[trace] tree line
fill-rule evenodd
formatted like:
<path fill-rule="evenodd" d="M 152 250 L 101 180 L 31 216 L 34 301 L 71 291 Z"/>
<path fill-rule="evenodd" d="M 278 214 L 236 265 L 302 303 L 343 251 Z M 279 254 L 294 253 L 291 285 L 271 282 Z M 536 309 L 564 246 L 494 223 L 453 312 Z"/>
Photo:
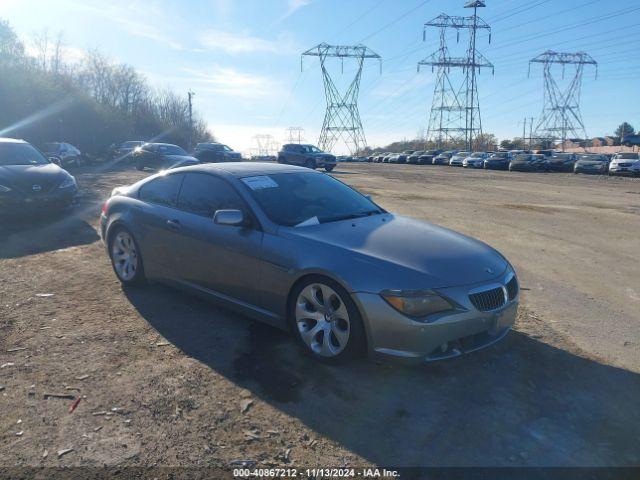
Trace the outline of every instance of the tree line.
<path fill-rule="evenodd" d="M 187 147 L 198 142 L 212 141 L 213 137 L 202 118 L 195 111 L 190 125 L 188 97 L 167 89 L 153 89 L 144 76 L 128 65 L 117 63 L 98 51 L 87 51 L 79 61 L 69 62 L 65 57 L 63 34 L 52 36 L 45 31 L 34 38 L 34 52 L 29 56 L 23 42 L 7 22 L 0 18 L 0 136 L 25 139 L 39 146 L 46 142 L 65 141 L 73 144 L 89 155 L 103 155 L 111 145 L 130 140 L 160 141 Z"/>

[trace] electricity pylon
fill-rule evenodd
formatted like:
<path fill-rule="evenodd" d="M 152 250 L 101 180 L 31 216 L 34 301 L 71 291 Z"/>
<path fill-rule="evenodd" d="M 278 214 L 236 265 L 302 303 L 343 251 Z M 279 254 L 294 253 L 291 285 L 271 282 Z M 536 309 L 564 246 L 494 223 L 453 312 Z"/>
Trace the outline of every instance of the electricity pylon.
<path fill-rule="evenodd" d="M 560 53 L 548 50 L 529 61 L 529 75 L 532 63 L 543 63 L 544 81 L 543 109 L 541 117 L 535 129 L 534 137 L 539 141 L 546 142 L 562 141 L 563 150 L 567 138 L 579 138 L 586 139 L 587 135 L 580 111 L 580 98 L 583 72 L 586 65 L 595 65 L 597 79 L 597 62 L 590 56 L 584 52 L 570 53 Z M 558 84 L 552 70 L 554 65 L 562 65 L 562 79 L 567 65 L 575 66 L 575 72 L 569 84 L 563 90 Z"/>
<path fill-rule="evenodd" d="M 440 32 L 440 49 L 418 63 L 418 72 L 421 66 L 431 66 L 433 71 L 437 66 L 437 72 L 426 140 L 435 143 L 439 148 L 446 142 L 466 144 L 468 150 L 473 150 L 473 140 L 482 134 L 482 127 L 476 76 L 483 68 L 491 68 L 493 73 L 494 66 L 476 49 L 476 30 L 487 30 L 491 40 L 491 27 L 477 15 L 477 8 L 485 7 L 484 1 L 476 0 L 466 3 L 464 8 L 474 8 L 474 14 L 468 17 L 454 16 L 443 14 L 424 24 L 422 41 L 426 41 L 427 28 L 438 28 Z M 447 29 L 456 30 L 456 38 L 459 43 L 461 29 L 469 31 L 469 44 L 465 56 L 454 57 L 450 55 L 446 40 Z M 456 87 L 450 74 L 452 68 L 461 68 L 465 78 L 461 85 Z"/>
<path fill-rule="evenodd" d="M 314 56 L 319 57 L 323 79 L 326 101 L 326 111 L 319 139 L 318 145 L 322 150 L 331 151 L 338 141 L 342 140 L 352 156 L 366 146 L 366 140 L 357 105 L 361 77 L 365 59 L 373 58 L 379 60 L 381 66 L 381 57 L 364 45 L 346 46 L 336 46 L 322 43 L 302 53 L 302 59 L 306 56 Z M 343 74 L 344 72 L 344 59 L 354 59 L 356 64 L 356 72 L 345 93 L 340 93 L 331 75 L 327 61 L 330 58 L 340 58 Z"/>
<path fill-rule="evenodd" d="M 268 134 L 258 134 L 253 137 L 255 141 L 257 146 L 256 152 L 257 151 L 258 156 L 269 156 L 273 152 L 277 150 L 276 144 L 275 140 L 272 135 Z"/>
<path fill-rule="evenodd" d="M 305 130 L 301 127 L 289 127 L 285 130 L 286 138 L 285 142 L 292 144 L 296 143 L 301 144 L 304 140 L 305 135 L 304 134 Z"/>

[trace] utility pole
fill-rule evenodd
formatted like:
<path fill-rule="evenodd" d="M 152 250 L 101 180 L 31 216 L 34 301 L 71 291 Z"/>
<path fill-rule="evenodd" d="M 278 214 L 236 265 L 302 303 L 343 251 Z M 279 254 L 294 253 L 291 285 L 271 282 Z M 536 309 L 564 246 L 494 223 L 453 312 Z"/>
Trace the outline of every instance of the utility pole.
<path fill-rule="evenodd" d="M 193 149 L 192 148 L 193 138 L 193 118 L 192 99 L 195 95 L 194 91 L 189 90 L 188 93 L 188 97 L 189 119 L 189 150 Z"/>
<path fill-rule="evenodd" d="M 526 132 L 527 118 L 525 115 L 523 122 L 523 132 L 522 137 L 523 145 L 523 149 L 526 150 Z"/>
<path fill-rule="evenodd" d="M 580 97 L 584 67 L 589 64 L 596 68 L 596 79 L 597 77 L 597 62 L 585 52 L 569 53 L 560 53 L 549 50 L 529 61 L 529 75 L 532 63 L 538 63 L 543 65 L 544 79 L 544 86 L 543 109 L 541 117 L 535 129 L 535 137 L 545 142 L 553 143 L 560 138 L 562 142 L 562 148 L 564 152 L 566 140 L 570 138 L 588 138 L 583 120 L 580 111 Z M 555 65 L 561 65 L 563 79 L 567 64 L 575 67 L 575 72 L 569 84 L 562 90 L 552 71 Z"/>
<path fill-rule="evenodd" d="M 424 24 L 423 41 L 425 41 L 427 28 L 433 27 L 440 29 L 440 49 L 418 63 L 418 72 L 421 66 L 431 66 L 432 72 L 437 66 L 437 73 L 427 135 L 427 139 L 440 147 L 446 142 L 455 144 L 464 142 L 468 150 L 473 150 L 474 139 L 482 134 L 482 128 L 476 75 L 483 68 L 491 68 L 493 72 L 494 67 L 476 48 L 476 35 L 478 30 L 485 30 L 489 32 L 489 42 L 491 38 L 491 27 L 477 15 L 477 9 L 486 6 L 483 0 L 476 0 L 465 3 L 464 8 L 474 8 L 474 13 L 471 17 L 451 16 L 444 13 Z M 447 29 L 456 30 L 456 37 L 459 42 L 460 31 L 468 30 L 470 35 L 469 44 L 465 57 L 455 57 L 450 55 L 446 42 Z M 450 74 L 452 68 L 461 68 L 464 74 L 464 81 L 461 87 L 455 85 Z"/>
<path fill-rule="evenodd" d="M 358 99 L 360 82 L 365 59 L 378 59 L 381 67 L 381 57 L 364 45 L 346 46 L 329 45 L 322 43 L 302 53 L 301 64 L 304 57 L 309 56 L 319 57 L 323 79 L 326 102 L 326 111 L 322 128 L 318 143 L 319 148 L 330 152 L 340 139 L 346 145 L 351 155 L 354 155 L 366 146 L 366 140 L 357 105 Z M 345 93 L 340 93 L 337 88 L 329 70 L 328 58 L 339 58 L 344 74 L 344 59 L 354 59 L 357 66 L 355 75 Z"/>
<path fill-rule="evenodd" d="M 532 139 L 533 125 L 534 117 L 530 117 L 529 130 L 529 146 L 528 150 L 531 150 L 532 146 Z"/>

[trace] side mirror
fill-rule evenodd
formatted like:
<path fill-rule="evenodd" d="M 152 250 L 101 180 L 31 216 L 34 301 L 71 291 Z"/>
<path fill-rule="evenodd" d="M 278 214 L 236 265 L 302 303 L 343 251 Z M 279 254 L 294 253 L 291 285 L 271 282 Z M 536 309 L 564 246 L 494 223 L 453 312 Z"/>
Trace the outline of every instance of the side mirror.
<path fill-rule="evenodd" d="M 245 220 L 242 210 L 229 210 L 217 210 L 214 215 L 213 220 L 215 224 L 220 225 L 236 226 L 240 226 L 244 224 Z"/>
<path fill-rule="evenodd" d="M 60 165 L 60 158 L 58 157 L 48 157 L 48 160 L 52 163 L 59 165 Z"/>

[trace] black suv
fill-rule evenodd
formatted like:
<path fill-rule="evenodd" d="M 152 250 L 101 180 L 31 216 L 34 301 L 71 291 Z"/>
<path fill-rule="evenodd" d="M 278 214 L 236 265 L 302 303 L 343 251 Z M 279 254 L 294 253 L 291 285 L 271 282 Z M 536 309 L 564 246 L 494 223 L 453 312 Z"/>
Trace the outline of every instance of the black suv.
<path fill-rule="evenodd" d="M 195 148 L 193 156 L 203 163 L 232 162 L 242 161 L 242 156 L 240 152 L 236 152 L 226 145 L 219 143 L 198 143 Z"/>
<path fill-rule="evenodd" d="M 323 168 L 328 172 L 332 171 L 336 164 L 336 159 L 334 155 L 323 152 L 315 146 L 306 144 L 284 144 L 278 155 L 277 163 L 304 166 L 312 169 Z"/>

